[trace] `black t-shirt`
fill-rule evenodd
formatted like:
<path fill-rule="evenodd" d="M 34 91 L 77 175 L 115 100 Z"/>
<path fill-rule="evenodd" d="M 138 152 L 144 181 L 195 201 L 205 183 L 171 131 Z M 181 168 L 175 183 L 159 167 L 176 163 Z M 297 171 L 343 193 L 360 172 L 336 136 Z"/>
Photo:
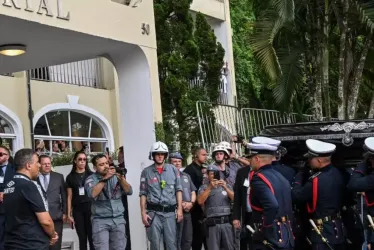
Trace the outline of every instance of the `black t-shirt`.
<path fill-rule="evenodd" d="M 69 174 L 66 179 L 67 188 L 71 188 L 72 190 L 72 205 L 73 209 L 79 210 L 80 206 L 83 203 L 90 203 L 91 199 L 87 196 L 86 190 L 84 195 L 79 195 L 79 188 L 83 187 L 84 189 L 84 184 L 86 180 L 89 176 L 93 174 L 93 172 L 89 171 L 90 172 L 78 173 L 74 172 Z"/>
<path fill-rule="evenodd" d="M 5 188 L 4 193 L 5 227 L 5 249 L 10 250 L 44 250 L 49 248 L 49 238 L 40 224 L 35 213 L 44 212 L 48 211 L 48 205 L 42 194 L 41 187 L 35 182 L 30 180 L 27 176 L 17 173 L 16 173 L 12 180 L 8 182 Z"/>

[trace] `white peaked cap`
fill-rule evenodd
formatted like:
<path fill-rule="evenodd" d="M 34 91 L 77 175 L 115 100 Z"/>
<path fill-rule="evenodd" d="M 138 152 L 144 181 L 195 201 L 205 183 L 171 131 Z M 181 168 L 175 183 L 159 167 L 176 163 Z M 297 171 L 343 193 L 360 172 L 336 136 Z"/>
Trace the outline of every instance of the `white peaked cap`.
<path fill-rule="evenodd" d="M 260 136 L 258 137 L 254 137 L 252 140 L 253 143 L 260 144 L 267 144 L 272 146 L 279 147 L 279 146 L 281 143 L 281 141 L 274 139 L 266 137 L 262 137 Z"/>
<path fill-rule="evenodd" d="M 250 150 L 250 156 L 256 155 L 259 154 L 264 154 L 273 155 L 277 150 L 277 148 L 278 147 L 267 144 L 249 143 L 248 142 L 247 146 Z"/>
<path fill-rule="evenodd" d="M 308 139 L 307 141 L 306 139 L 306 145 L 308 149 L 308 153 L 304 156 L 313 157 L 323 157 L 330 156 L 336 149 L 336 145 L 332 144 L 333 143 L 328 143 L 317 140 L 312 139 Z"/>
<path fill-rule="evenodd" d="M 365 150 L 368 151 L 365 153 L 374 154 L 374 137 L 369 137 L 367 138 L 366 138 L 364 142 L 365 146 Z"/>

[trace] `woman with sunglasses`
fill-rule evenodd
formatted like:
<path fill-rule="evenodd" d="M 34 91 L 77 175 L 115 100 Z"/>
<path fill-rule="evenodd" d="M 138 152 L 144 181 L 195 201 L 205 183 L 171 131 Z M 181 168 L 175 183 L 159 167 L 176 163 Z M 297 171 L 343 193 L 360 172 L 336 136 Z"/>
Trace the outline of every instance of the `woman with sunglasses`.
<path fill-rule="evenodd" d="M 84 189 L 84 184 L 86 180 L 93 172 L 89 168 L 87 160 L 87 155 L 82 151 L 80 151 L 75 153 L 73 160 L 73 165 L 72 169 L 70 173 L 66 178 L 67 188 L 67 206 L 68 220 L 73 230 L 75 226 L 79 241 L 79 250 L 87 250 L 87 239 L 89 243 L 90 250 L 94 250 L 92 239 L 91 212 L 91 200 L 87 195 Z"/>

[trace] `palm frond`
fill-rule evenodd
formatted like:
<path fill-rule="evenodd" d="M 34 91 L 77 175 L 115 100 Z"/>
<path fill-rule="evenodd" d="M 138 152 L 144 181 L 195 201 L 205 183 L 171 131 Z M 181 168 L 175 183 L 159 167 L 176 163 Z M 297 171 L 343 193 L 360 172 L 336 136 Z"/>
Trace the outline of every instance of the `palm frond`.
<path fill-rule="evenodd" d="M 354 0 L 356 1 L 352 1 L 352 6 L 359 12 L 360 18 L 362 23 L 368 27 L 371 31 L 372 33 L 374 30 L 374 0 Z"/>
<path fill-rule="evenodd" d="M 273 93 L 276 103 L 280 105 L 284 109 L 290 108 L 293 97 L 299 88 L 305 83 L 304 64 L 302 51 L 302 48 L 292 48 L 292 50 L 280 49 L 278 51 L 278 56 L 282 70 L 282 74 L 278 82 L 273 85 Z M 288 109 L 283 111 L 289 111 Z"/>
<path fill-rule="evenodd" d="M 271 80 L 276 80 L 281 74 L 281 68 L 279 62 L 273 43 L 275 38 L 286 23 L 288 23 L 295 18 L 294 14 L 295 10 L 294 0 L 269 0 L 259 4 L 264 8 L 264 4 L 267 4 L 266 8 L 259 9 L 257 20 L 255 21 L 253 34 L 249 41 L 252 48 L 253 48 L 254 54 L 256 56 Z"/>

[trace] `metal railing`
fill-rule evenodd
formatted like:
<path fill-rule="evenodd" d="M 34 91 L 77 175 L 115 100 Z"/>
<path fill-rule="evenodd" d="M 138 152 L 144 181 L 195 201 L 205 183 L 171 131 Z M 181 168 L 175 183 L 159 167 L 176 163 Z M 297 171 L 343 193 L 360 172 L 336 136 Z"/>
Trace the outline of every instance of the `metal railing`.
<path fill-rule="evenodd" d="M 291 113 L 292 114 L 281 113 L 281 111 L 250 108 L 246 108 L 240 109 L 235 106 L 225 105 L 201 101 L 196 103 L 197 112 L 201 137 L 201 143 L 210 153 L 214 146 L 221 141 L 230 141 L 233 135 L 241 135 L 248 139 L 249 137 L 258 135 L 266 126 L 284 124 L 291 124 L 301 122 L 317 121 L 312 115 L 310 115 Z M 332 121 L 335 121 L 339 119 L 333 118 Z"/>
<path fill-rule="evenodd" d="M 97 88 L 102 88 L 102 83 L 101 66 L 101 62 L 100 58 L 96 58 L 87 60 L 46 67 L 29 70 L 32 79 L 41 81 L 56 82 L 70 84 L 80 86 L 92 87 Z"/>

